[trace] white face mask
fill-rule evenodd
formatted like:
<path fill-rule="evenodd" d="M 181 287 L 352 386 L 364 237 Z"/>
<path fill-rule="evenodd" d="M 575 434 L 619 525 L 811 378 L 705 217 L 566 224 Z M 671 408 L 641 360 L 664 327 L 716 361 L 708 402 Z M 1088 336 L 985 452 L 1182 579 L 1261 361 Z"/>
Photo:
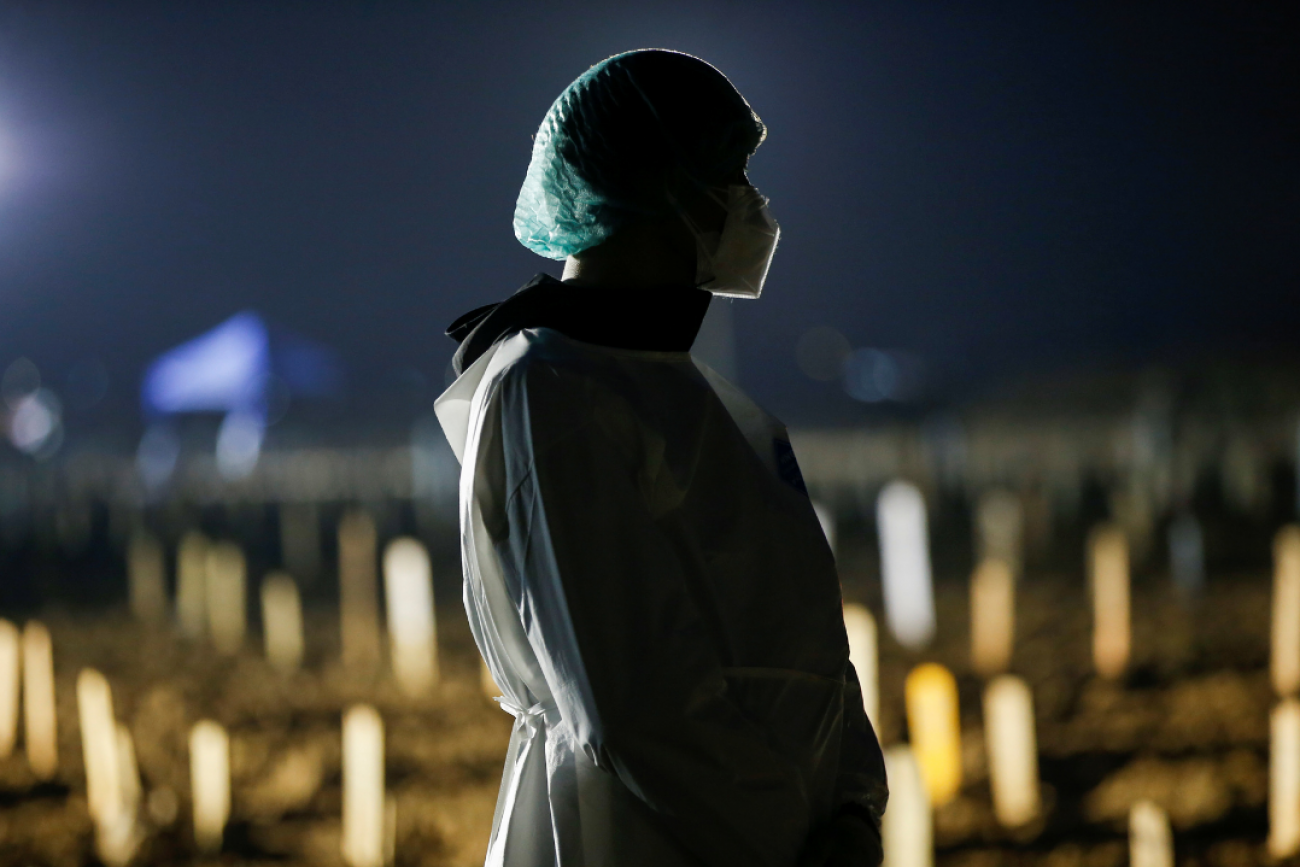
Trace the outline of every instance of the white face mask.
<path fill-rule="evenodd" d="M 687 218 L 683 217 L 697 240 L 697 285 L 719 296 L 755 299 L 759 297 L 780 235 L 779 227 L 768 209 L 767 200 L 752 185 L 738 184 L 727 187 L 727 202 L 710 193 L 726 209 L 727 215 L 721 232 L 702 232 Z"/>

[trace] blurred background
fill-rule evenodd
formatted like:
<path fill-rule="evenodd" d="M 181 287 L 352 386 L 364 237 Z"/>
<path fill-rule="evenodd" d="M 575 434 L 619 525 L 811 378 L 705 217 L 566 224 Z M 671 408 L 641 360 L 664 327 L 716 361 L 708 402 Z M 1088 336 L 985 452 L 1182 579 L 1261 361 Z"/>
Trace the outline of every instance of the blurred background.
<path fill-rule="evenodd" d="M 80 864 L 97 857 L 81 773 L 74 680 L 82 664 L 104 668 L 135 737 L 175 746 L 139 760 L 145 791 L 172 791 L 180 810 L 149 812 L 139 863 L 175 863 L 193 851 L 184 732 L 205 716 L 230 729 L 235 788 L 229 863 L 339 859 L 340 712 L 355 701 L 377 705 L 389 727 L 389 788 L 397 793 L 397 862 L 465 865 L 481 859 L 511 719 L 484 699 L 459 597 L 455 461 L 431 410 L 451 378 L 447 323 L 561 265 L 531 255 L 513 240 L 510 221 L 538 122 L 560 90 L 595 61 L 633 47 L 669 47 L 702 56 L 728 74 L 770 129 L 749 170 L 782 226 L 782 241 L 760 302 L 715 300 L 695 353 L 784 420 L 839 557 L 846 599 L 886 616 L 878 494 L 901 479 L 922 495 L 939 628 L 917 647 L 880 630 L 880 735 L 885 744 L 907 742 L 903 679 L 915 663 L 937 659 L 957 674 L 967 788 L 934 816 L 940 864 L 1125 864 L 1129 802 L 1152 798 L 1173 821 L 1179 864 L 1266 863 L 1269 713 L 1270 615 L 1275 534 L 1297 518 L 1300 417 L 1296 24 L 1285 4 L 779 3 L 39 3 L 8 0 L 0 15 L 0 617 L 49 622 L 65 728 L 60 776 L 39 781 L 17 756 L 0 761 L 0 861 Z M 968 580 L 991 546 L 980 503 L 1015 501 L 1021 628 L 1009 667 L 1034 687 L 1046 805 L 1033 831 L 998 829 L 980 751 L 982 674 L 971 667 Z M 339 660 L 340 519 L 369 521 L 371 570 L 392 538 L 416 537 L 430 557 L 444 685 L 418 699 Z M 194 533 L 237 544 L 245 560 L 250 637 L 232 657 L 130 615 L 128 552 L 143 538 L 161 549 L 168 610 L 178 592 L 179 542 Z M 1099 526 L 1122 532 L 1133 576 L 1133 653 L 1125 676 L 1097 679 L 1089 646 L 1088 541 Z M 264 669 L 257 585 L 279 568 L 294 580 L 304 609 L 307 665 L 288 682 Z M 288 748 L 317 743 L 285 805 L 257 799 Z M 1211 715 L 1172 740 L 1187 708 L 1224 707 L 1236 724 Z M 1188 773 L 1209 793 L 1188 807 Z"/>

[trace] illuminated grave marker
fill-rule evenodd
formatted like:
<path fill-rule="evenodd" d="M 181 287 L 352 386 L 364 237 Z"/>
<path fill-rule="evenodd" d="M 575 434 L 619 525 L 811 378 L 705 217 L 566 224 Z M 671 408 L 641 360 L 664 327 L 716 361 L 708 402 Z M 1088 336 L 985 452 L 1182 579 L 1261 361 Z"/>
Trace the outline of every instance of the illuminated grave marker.
<path fill-rule="evenodd" d="M 0 619 L 0 758 L 8 757 L 12 752 L 17 738 L 19 719 L 21 687 L 21 640 L 19 631 L 14 624 L 7 620 Z"/>
<path fill-rule="evenodd" d="M 1274 543 L 1274 580 L 1272 625 L 1271 671 L 1273 686 L 1280 696 L 1293 695 L 1300 687 L 1300 527 L 1292 525 L 1279 530 Z"/>
<path fill-rule="evenodd" d="M 980 560 L 997 559 L 1006 564 L 1015 578 L 1021 572 L 1023 541 L 1023 513 L 1019 497 L 1008 491 L 997 490 L 987 493 L 979 499 L 976 512 L 977 544 L 977 555 Z"/>
<path fill-rule="evenodd" d="M 134 753 L 127 733 L 124 753 L 122 733 L 113 713 L 111 688 L 104 676 L 94 669 L 84 669 L 79 673 L 76 685 L 79 721 L 87 788 L 87 807 L 95 827 L 96 850 L 101 860 L 110 865 L 126 864 L 133 854 L 137 840 L 135 820 L 139 792 L 138 777 L 133 782 L 129 776 L 135 772 Z"/>
<path fill-rule="evenodd" d="M 423 545 L 414 539 L 402 538 L 393 541 L 386 548 L 384 558 L 384 577 L 391 659 L 394 673 L 402 690 L 411 695 L 419 695 L 426 692 L 438 679 L 435 615 L 430 562 Z"/>
<path fill-rule="evenodd" d="M 188 638 L 198 638 L 204 634 L 206 626 L 206 579 L 209 542 L 201 533 L 192 530 L 183 537 L 178 547 L 177 558 L 176 617 L 181 633 Z"/>
<path fill-rule="evenodd" d="M 117 740 L 116 721 L 113 715 L 110 685 L 102 674 L 92 669 L 83 669 L 78 675 L 76 689 L 81 739 L 86 778 L 88 810 L 97 825 L 108 819 L 115 819 L 119 811 L 121 790 L 117 766 Z"/>
<path fill-rule="evenodd" d="M 1014 643 L 1015 621 L 1015 583 L 1012 571 L 1006 563 L 997 559 L 985 559 L 972 576 L 970 592 L 972 668 L 980 675 L 988 677 L 1005 671 L 1010 663 Z"/>
<path fill-rule="evenodd" d="M 887 620 L 893 634 L 901 644 L 913 649 L 924 647 L 933 638 L 935 623 L 925 506 L 921 493 L 914 485 L 904 482 L 893 482 L 883 489 L 877 501 L 877 518 L 881 555 L 884 598 Z"/>
<path fill-rule="evenodd" d="M 207 553 L 206 592 L 205 599 L 209 633 L 214 646 L 220 653 L 231 654 L 237 653 L 243 643 L 246 629 L 246 569 L 244 555 L 235 543 L 223 542 L 211 546 Z"/>
<path fill-rule="evenodd" d="M 889 788 L 889 799 L 882 821 L 883 867 L 931 867 L 933 859 L 932 824 L 929 800 L 920 768 L 911 748 L 905 745 L 896 745 L 885 750 L 884 757 Z"/>
<path fill-rule="evenodd" d="M 1130 650 L 1130 595 L 1128 545 L 1123 532 L 1114 526 L 1103 526 L 1093 532 L 1089 539 L 1090 580 L 1093 605 L 1093 655 L 1095 668 L 1102 677 L 1112 679 L 1122 676 L 1129 662 Z"/>
<path fill-rule="evenodd" d="M 1013 828 L 1025 825 L 1039 814 L 1040 798 L 1035 725 L 1031 690 L 1021 679 L 1003 674 L 990 682 L 984 692 L 984 721 L 991 787 L 996 815 L 1000 825 Z"/>
<path fill-rule="evenodd" d="M 347 665 L 374 666 L 380 660 L 380 636 L 378 620 L 376 569 L 376 534 L 373 522 L 365 513 L 351 512 L 341 520 L 338 529 L 341 632 L 342 660 Z"/>
<path fill-rule="evenodd" d="M 127 560 L 130 608 L 133 615 L 143 621 L 153 623 L 161 622 L 166 616 L 165 570 L 163 549 L 157 540 L 146 533 L 137 533 L 130 541 Z"/>
<path fill-rule="evenodd" d="M 872 724 L 878 730 L 879 699 L 878 672 L 877 631 L 875 618 L 866 607 L 856 603 L 845 603 L 844 608 L 844 619 L 848 639 L 850 660 L 857 674 L 861 689 L 864 710 Z"/>
<path fill-rule="evenodd" d="M 264 579 L 261 588 L 261 605 L 266 657 L 271 665 L 283 673 L 291 673 L 299 668 L 303 656 L 304 644 L 300 596 L 293 578 L 282 572 L 273 572 Z"/>
<path fill-rule="evenodd" d="M 24 734 L 26 755 L 30 767 L 37 779 L 46 780 L 53 778 L 58 768 L 57 724 L 52 644 L 48 630 L 40 622 L 30 621 L 24 627 L 22 641 Z"/>
<path fill-rule="evenodd" d="M 205 720 L 195 724 L 190 735 L 191 789 L 195 843 L 202 852 L 212 853 L 220 850 L 226 824 L 230 816 L 231 798 L 229 743 L 225 730 L 215 721 Z"/>
<path fill-rule="evenodd" d="M 1270 739 L 1269 837 L 1268 848 L 1270 853 L 1275 859 L 1287 858 L 1300 852 L 1300 701 L 1289 697 L 1277 705 L 1272 712 L 1270 723 Z"/>
<path fill-rule="evenodd" d="M 935 663 L 923 663 L 908 673 L 905 684 L 905 701 L 911 745 L 932 805 L 936 807 L 944 805 L 956 795 L 960 787 L 962 774 L 959 712 L 956 680 L 947 669 Z"/>
<path fill-rule="evenodd" d="M 117 762 L 119 791 L 118 800 L 120 810 L 117 822 L 102 825 L 99 831 L 97 843 L 98 854 L 103 862 L 110 867 L 122 867 L 130 862 L 134 856 L 143 836 L 137 821 L 142 791 L 132 736 L 126 726 L 119 723 L 116 727 Z"/>
<path fill-rule="evenodd" d="M 1129 817 L 1129 831 L 1130 867 L 1174 867 L 1173 840 L 1168 818 L 1164 810 L 1150 800 L 1142 799 L 1132 805 Z"/>
<path fill-rule="evenodd" d="M 142 788 L 133 738 L 129 729 L 125 724 L 117 723 L 118 764 L 121 801 L 127 815 L 133 817 L 137 815 L 142 796 Z"/>
<path fill-rule="evenodd" d="M 384 763 L 384 726 L 378 712 L 368 705 L 355 705 L 346 712 L 343 722 L 343 819 L 342 856 L 348 867 L 382 867 L 385 860 L 385 833 L 386 805 Z"/>

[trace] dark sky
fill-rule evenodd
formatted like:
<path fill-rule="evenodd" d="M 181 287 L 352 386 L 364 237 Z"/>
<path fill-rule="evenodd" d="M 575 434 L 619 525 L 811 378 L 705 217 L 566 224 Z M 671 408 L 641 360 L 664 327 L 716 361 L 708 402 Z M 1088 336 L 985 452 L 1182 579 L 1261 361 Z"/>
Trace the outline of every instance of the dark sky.
<path fill-rule="evenodd" d="M 726 72 L 769 126 L 769 138 L 751 163 L 751 178 L 770 199 L 785 233 L 762 301 L 734 303 L 742 383 L 761 401 L 792 420 L 843 417 L 852 406 L 835 385 L 810 382 L 793 362 L 797 337 L 812 325 L 838 326 L 855 346 L 906 348 L 925 358 L 936 395 L 953 399 L 1026 372 L 1108 363 L 1294 352 L 1300 319 L 1297 31 L 1281 4 L 848 3 L 473 3 L 173 2 L 169 3 L 0 2 L 0 366 L 29 355 L 56 385 L 74 362 L 98 357 L 113 377 L 108 412 L 132 418 L 139 373 L 150 357 L 244 308 L 338 349 L 349 367 L 353 405 L 406 401 L 415 413 L 435 396 L 452 346 L 441 331 L 458 313 L 511 292 L 538 270 L 560 270 L 515 243 L 510 218 L 537 124 L 556 95 L 587 66 L 619 50 L 657 45 L 697 53 Z"/>

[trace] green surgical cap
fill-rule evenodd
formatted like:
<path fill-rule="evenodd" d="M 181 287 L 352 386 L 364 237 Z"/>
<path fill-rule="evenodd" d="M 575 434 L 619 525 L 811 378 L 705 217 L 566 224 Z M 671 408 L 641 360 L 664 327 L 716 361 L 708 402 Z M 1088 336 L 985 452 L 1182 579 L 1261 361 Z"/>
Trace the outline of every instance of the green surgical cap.
<path fill-rule="evenodd" d="M 526 248 L 551 259 L 561 259 L 600 244 L 632 219 L 673 214 L 673 202 L 703 188 L 725 185 L 737 176 L 766 134 L 765 126 L 724 74 L 709 64 L 685 53 L 650 49 L 618 54 L 592 67 L 566 88 L 548 111 L 536 135 L 529 168 L 515 208 L 513 231 Z"/>

